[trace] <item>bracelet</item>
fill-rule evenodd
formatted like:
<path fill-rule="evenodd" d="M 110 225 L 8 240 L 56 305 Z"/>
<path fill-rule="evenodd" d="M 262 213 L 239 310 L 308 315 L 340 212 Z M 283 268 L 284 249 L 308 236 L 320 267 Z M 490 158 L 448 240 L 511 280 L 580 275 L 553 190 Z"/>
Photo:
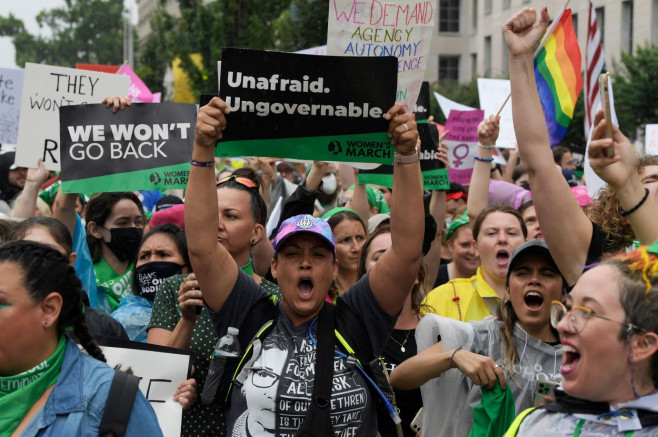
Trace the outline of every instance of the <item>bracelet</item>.
<path fill-rule="evenodd" d="M 622 217 L 625 217 L 633 213 L 639 209 L 645 202 L 647 200 L 649 193 L 649 191 L 646 187 L 644 196 L 634 207 L 627 211 L 625 211 L 620 205 L 619 210 L 619 212 Z"/>
<path fill-rule="evenodd" d="M 478 156 L 474 156 L 474 159 L 481 162 L 485 162 L 489 163 L 494 161 L 494 158 L 482 158 Z"/>
<path fill-rule="evenodd" d="M 396 152 L 394 154 L 394 163 L 403 165 L 406 164 L 412 164 L 418 161 L 419 161 L 419 151 L 417 148 L 412 155 L 402 155 Z"/>
<path fill-rule="evenodd" d="M 450 360 L 450 368 L 454 368 L 456 367 L 453 360 L 456 353 L 457 352 L 462 349 L 463 349 L 463 346 L 460 346 L 454 350 L 451 355 Z"/>
<path fill-rule="evenodd" d="M 494 145 L 485 145 L 478 143 L 478 147 L 484 148 L 485 149 L 492 150 L 496 147 L 494 143 Z"/>
<path fill-rule="evenodd" d="M 215 161 L 200 161 L 194 160 L 191 156 L 190 161 L 189 161 L 191 165 L 198 167 L 214 167 L 215 165 Z"/>

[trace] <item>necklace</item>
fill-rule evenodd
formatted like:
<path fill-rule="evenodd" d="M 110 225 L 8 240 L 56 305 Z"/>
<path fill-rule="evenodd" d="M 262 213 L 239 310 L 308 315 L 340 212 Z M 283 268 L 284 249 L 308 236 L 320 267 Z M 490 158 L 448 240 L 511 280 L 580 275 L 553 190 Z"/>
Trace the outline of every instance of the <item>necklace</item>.
<path fill-rule="evenodd" d="M 391 333 L 391 335 L 389 338 L 399 345 L 400 347 L 401 352 L 406 352 L 405 345 L 408 340 L 410 334 L 412 330 L 408 330 L 407 333 L 407 334 L 403 342 L 401 343 L 396 340 Z"/>

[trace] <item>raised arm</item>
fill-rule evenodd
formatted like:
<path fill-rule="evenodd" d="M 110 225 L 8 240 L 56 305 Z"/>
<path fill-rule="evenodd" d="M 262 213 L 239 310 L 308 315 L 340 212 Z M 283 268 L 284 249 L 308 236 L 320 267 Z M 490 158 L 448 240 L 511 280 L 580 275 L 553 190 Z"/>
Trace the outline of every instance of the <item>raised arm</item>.
<path fill-rule="evenodd" d="M 390 315 L 397 315 L 403 306 L 404 302 L 412 287 L 419 269 L 424 231 L 423 191 L 419 160 L 416 159 L 412 164 L 395 163 L 393 185 L 391 216 L 391 247 L 385 252 L 372 269 L 369 278 L 371 288 L 381 307 Z M 396 105 L 387 112 L 390 123 L 388 132 L 397 154 L 407 159 L 415 153 L 418 158 L 416 146 L 418 135 L 414 114 L 407 114 L 401 105 Z"/>
<path fill-rule="evenodd" d="M 476 158 L 470 183 L 467 207 L 470 222 L 473 223 L 482 210 L 488 206 L 489 184 L 491 176 L 491 163 L 493 160 L 493 148 L 498 137 L 500 117 L 492 114 L 489 118 L 485 118 L 478 126 L 478 149 L 476 153 Z"/>
<path fill-rule="evenodd" d="M 554 163 L 550 147 L 548 134 L 535 81 L 534 66 L 534 53 L 548 25 L 549 16 L 544 5 L 539 22 L 535 9 L 526 8 L 516 14 L 503 25 L 503 34 L 509 51 L 510 77 L 513 106 L 513 117 L 519 152 L 528 173 L 533 200 L 540 226 L 553 258 L 569 285 L 573 285 L 583 272 L 592 235 L 592 224 L 578 204 L 560 170 Z"/>
<path fill-rule="evenodd" d="M 35 216 L 35 212 L 37 207 L 37 200 L 40 188 L 49 177 L 49 173 L 46 169 L 41 158 L 38 158 L 38 169 L 29 168 L 27 172 L 26 182 L 22 191 L 18 197 L 11 213 L 11 216 L 19 218 L 27 218 Z"/>
<path fill-rule="evenodd" d="M 191 165 L 186 194 L 185 220 L 190 259 L 206 304 L 213 311 L 218 311 L 224 304 L 237 280 L 238 268 L 232 257 L 217 240 L 217 234 L 219 223 L 219 213 L 214 172 L 214 165 L 206 167 Z M 225 115 L 230 112 L 228 105 L 221 99 L 214 97 L 207 105 L 200 108 L 197 119 L 192 157 L 193 161 L 206 162 L 214 161 L 214 148 L 227 124 Z"/>
<path fill-rule="evenodd" d="M 647 188 L 643 185 L 641 177 L 637 170 L 638 158 L 630 142 L 614 124 L 612 124 L 612 138 L 605 138 L 607 121 L 604 117 L 602 109 L 596 115 L 594 122 L 595 127 L 588 150 L 591 168 L 615 191 L 624 211 L 632 212 L 626 216 L 636 236 L 642 245 L 650 245 L 658 240 L 658 225 L 656 221 L 658 214 L 658 207 L 655 201 L 655 193 L 650 192 L 644 201 Z M 615 155 L 612 159 L 607 157 L 604 150 L 611 146 L 615 147 Z"/>
<path fill-rule="evenodd" d="M 72 193 L 63 193 L 61 184 L 52 206 L 53 217 L 63 223 L 68 228 L 71 235 L 75 235 L 75 230 L 77 221 L 76 216 L 76 211 L 75 211 L 78 194 Z"/>

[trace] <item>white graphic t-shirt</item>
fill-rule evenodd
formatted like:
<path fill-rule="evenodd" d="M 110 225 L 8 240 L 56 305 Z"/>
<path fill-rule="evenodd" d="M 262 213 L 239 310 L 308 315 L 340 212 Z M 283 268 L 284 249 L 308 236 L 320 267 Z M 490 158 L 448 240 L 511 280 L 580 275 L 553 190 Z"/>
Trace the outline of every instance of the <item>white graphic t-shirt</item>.
<path fill-rule="evenodd" d="M 311 322 L 294 327 L 284 312 L 280 311 L 276 325 L 263 341 L 261 352 L 248 369 L 242 385 L 233 388 L 230 407 L 226 411 L 228 435 L 236 437 L 249 436 L 253 437 L 272 436 L 293 437 L 306 417 L 312 396 L 315 373 L 316 348 L 310 340 L 308 329 Z M 376 434 L 376 416 L 374 400 L 366 381 L 353 367 L 349 367 L 344 359 L 334 356 L 334 369 L 331 400 L 331 419 L 335 436 L 370 436 Z M 338 305 L 349 305 L 361 315 L 373 348 L 378 355 L 395 323 L 395 318 L 391 317 L 380 308 L 371 292 L 366 277 L 341 297 Z M 219 313 L 211 314 L 218 333 L 224 332 L 228 326 L 238 326 L 249 314 L 248 308 L 263 291 L 246 275 L 240 275 L 233 292 Z M 315 323 L 313 337 L 317 336 Z"/>

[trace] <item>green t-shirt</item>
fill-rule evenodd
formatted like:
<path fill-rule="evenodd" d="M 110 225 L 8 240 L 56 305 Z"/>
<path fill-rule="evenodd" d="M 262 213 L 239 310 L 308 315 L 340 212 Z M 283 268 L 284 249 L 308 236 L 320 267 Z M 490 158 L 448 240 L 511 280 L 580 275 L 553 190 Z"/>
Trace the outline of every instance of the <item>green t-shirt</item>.
<path fill-rule="evenodd" d="M 98 289 L 102 290 L 106 299 L 105 302 L 100 303 L 99 308 L 105 312 L 110 313 L 115 311 L 123 297 L 130 293 L 132 279 L 134 268 L 134 264 L 130 264 L 126 271 L 120 276 L 102 257 L 99 262 L 93 265 Z"/>

